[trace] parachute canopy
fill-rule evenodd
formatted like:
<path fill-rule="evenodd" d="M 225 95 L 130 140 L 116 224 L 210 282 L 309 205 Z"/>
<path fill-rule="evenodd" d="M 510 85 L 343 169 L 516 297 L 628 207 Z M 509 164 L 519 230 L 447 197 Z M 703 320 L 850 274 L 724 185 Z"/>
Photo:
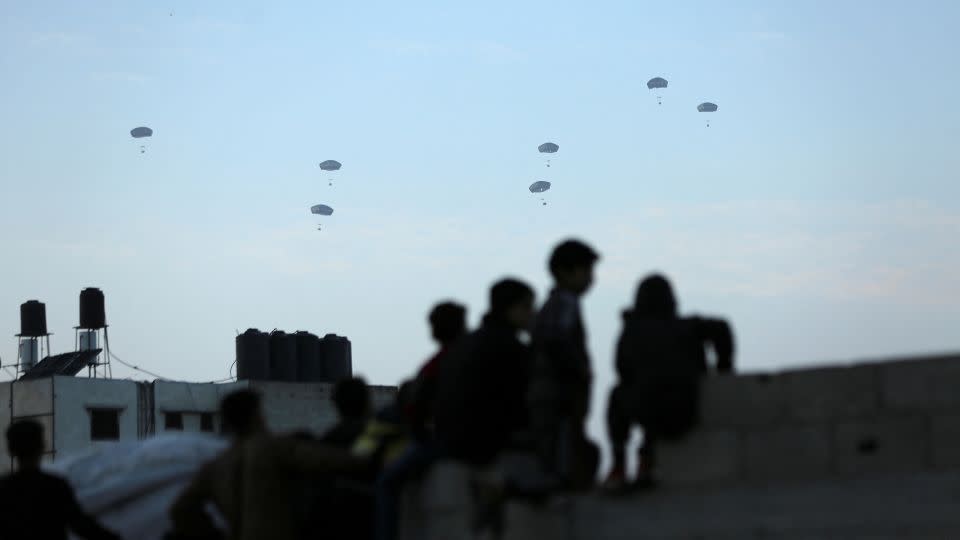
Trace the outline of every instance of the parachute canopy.
<path fill-rule="evenodd" d="M 551 188 L 551 183 L 547 181 L 538 181 L 533 183 L 529 187 L 529 191 L 532 193 L 542 193 L 547 191 Z"/>
<path fill-rule="evenodd" d="M 718 110 L 718 106 L 716 104 L 709 102 L 705 102 L 700 104 L 697 108 L 698 112 L 715 112 Z"/>
<path fill-rule="evenodd" d="M 556 144 L 551 142 L 547 142 L 539 145 L 538 149 L 540 153 L 556 153 L 560 147 Z"/>
<path fill-rule="evenodd" d="M 152 128 L 146 127 L 136 127 L 129 132 L 133 138 L 141 138 L 148 137 L 152 136 L 153 132 Z"/>
<path fill-rule="evenodd" d="M 325 216 L 329 216 L 333 214 L 334 210 L 329 206 L 321 204 L 311 206 L 311 213 L 317 215 Z"/>
<path fill-rule="evenodd" d="M 652 89 L 667 88 L 669 82 L 665 79 L 660 77 L 656 77 L 649 80 L 647 84 L 648 89 Z"/>
<path fill-rule="evenodd" d="M 320 168 L 325 171 L 335 171 L 341 169 L 341 163 L 335 160 L 326 160 L 319 164 Z"/>

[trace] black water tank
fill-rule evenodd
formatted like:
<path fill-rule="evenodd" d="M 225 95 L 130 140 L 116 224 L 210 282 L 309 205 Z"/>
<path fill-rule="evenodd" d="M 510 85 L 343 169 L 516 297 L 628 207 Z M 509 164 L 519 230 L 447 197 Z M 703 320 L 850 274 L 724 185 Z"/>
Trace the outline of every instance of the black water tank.
<path fill-rule="evenodd" d="M 270 334 L 270 380 L 279 381 L 295 382 L 297 379 L 297 346 L 295 334 L 288 334 L 282 331 L 275 331 Z"/>
<path fill-rule="evenodd" d="M 298 381 L 303 382 L 320 382 L 324 380 L 324 366 L 321 355 L 320 348 L 320 341 L 319 337 L 309 332 L 303 331 L 299 331 L 295 333 L 297 354 L 298 374 Z"/>
<path fill-rule="evenodd" d="M 39 337 L 47 335 L 47 329 L 45 311 L 45 304 L 35 300 L 30 300 L 20 305 L 21 330 L 20 335 L 27 337 Z"/>
<path fill-rule="evenodd" d="M 268 334 L 251 328 L 236 338 L 237 380 L 268 380 L 270 376 L 270 339 Z"/>
<path fill-rule="evenodd" d="M 79 328 L 84 329 L 100 329 L 106 327 L 104 294 L 100 289 L 91 287 L 81 291 L 80 296 L 80 309 Z"/>
<path fill-rule="evenodd" d="M 331 334 L 327 334 L 321 341 L 321 349 L 325 367 L 325 382 L 330 382 L 334 383 L 352 376 L 351 344 L 348 338 Z"/>

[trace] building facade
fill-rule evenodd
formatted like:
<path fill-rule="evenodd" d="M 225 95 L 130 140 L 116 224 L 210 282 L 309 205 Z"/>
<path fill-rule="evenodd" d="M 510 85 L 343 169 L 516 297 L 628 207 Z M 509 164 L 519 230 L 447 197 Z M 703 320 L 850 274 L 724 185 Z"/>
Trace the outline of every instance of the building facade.
<path fill-rule="evenodd" d="M 43 425 L 46 439 L 45 460 L 50 461 L 116 441 L 138 440 L 166 431 L 219 432 L 220 422 L 217 412 L 220 400 L 229 393 L 242 388 L 252 388 L 261 392 L 267 424 L 275 431 L 303 430 L 319 434 L 337 421 L 337 414 L 332 401 L 333 384 L 263 381 L 241 381 L 224 384 L 181 382 L 160 380 L 154 382 L 53 376 L 44 378 L 0 383 L 0 430 L 4 431 L 13 420 L 32 419 Z M 376 408 L 388 404 L 395 394 L 395 387 L 373 386 L 370 391 Z M 4 443 L 0 452 L 0 473 L 9 471 L 13 464 Z"/>

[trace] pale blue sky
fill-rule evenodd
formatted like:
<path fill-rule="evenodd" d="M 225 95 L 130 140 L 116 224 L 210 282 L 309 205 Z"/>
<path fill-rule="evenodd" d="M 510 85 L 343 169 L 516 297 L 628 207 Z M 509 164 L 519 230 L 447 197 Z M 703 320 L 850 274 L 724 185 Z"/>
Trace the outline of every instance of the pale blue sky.
<path fill-rule="evenodd" d="M 596 289 L 584 300 L 598 380 L 592 429 L 598 436 L 621 308 L 630 302 L 638 277 L 655 268 L 674 277 L 684 310 L 728 315 L 736 327 L 743 369 L 770 369 L 959 348 L 960 112 L 954 105 L 960 89 L 960 8 L 955 2 L 537 2 L 346 2 L 107 1 L 7 2 L 0 18 L 0 237 L 5 253 L 0 271 L 0 355 L 13 361 L 19 303 L 34 297 L 46 302 L 55 351 L 72 348 L 79 289 L 89 285 L 105 289 L 114 353 L 169 377 L 197 380 L 223 379 L 234 356 L 234 330 L 254 327 L 344 333 L 353 340 L 356 370 L 378 384 L 396 383 L 431 353 L 423 316 L 435 300 L 451 297 L 469 303 L 473 321 L 480 316 L 489 282 L 508 273 L 526 278 L 546 292 L 545 256 L 554 242 L 572 234 L 592 241 L 603 254 Z M 321 233 L 307 209 L 320 202 L 337 211 Z M 155 129 L 144 156 L 127 132 L 140 124 Z M 552 168 L 546 169 L 535 147 L 548 139 L 561 145 Z M 547 208 L 525 190 L 532 181 L 553 181 Z M 654 75 L 670 79 L 661 108 L 644 83 Z M 316 165 L 327 158 L 344 162 L 333 189 Z M 708 130 L 695 105 L 708 99 L 720 105 Z"/>

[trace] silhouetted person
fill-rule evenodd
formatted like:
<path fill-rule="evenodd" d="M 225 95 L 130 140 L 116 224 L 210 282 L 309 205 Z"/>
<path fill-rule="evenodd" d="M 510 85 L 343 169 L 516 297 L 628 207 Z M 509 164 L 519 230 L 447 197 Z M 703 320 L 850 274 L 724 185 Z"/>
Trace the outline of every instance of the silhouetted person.
<path fill-rule="evenodd" d="M 433 429 L 436 399 L 441 365 L 451 348 L 466 332 L 466 307 L 450 301 L 435 305 L 428 317 L 432 335 L 440 349 L 422 366 L 412 387 L 411 404 L 411 427 L 413 438 L 410 445 L 396 460 L 385 467 L 377 481 L 376 492 L 378 517 L 376 539 L 381 540 L 391 540 L 396 538 L 399 501 L 400 493 L 404 485 L 414 477 L 421 475 L 429 466 L 442 456 Z"/>
<path fill-rule="evenodd" d="M 6 432 L 8 451 L 17 461 L 17 471 L 0 479 L 0 537 L 4 540 L 66 540 L 68 529 L 82 538 L 97 540 L 119 540 L 120 537 L 103 528 L 79 506 L 72 488 L 63 478 L 44 472 L 39 468 L 44 445 L 43 427 L 32 419 L 13 422 Z"/>
<path fill-rule="evenodd" d="M 441 367 L 435 412 L 437 438 L 445 453 L 450 457 L 472 465 L 486 465 L 492 462 L 509 446 L 514 435 L 527 426 L 528 413 L 526 400 L 531 362 L 531 349 L 517 337 L 521 332 L 529 328 L 534 314 L 534 292 L 526 283 L 513 279 L 505 279 L 496 283 L 490 290 L 490 308 L 480 328 L 463 338 L 444 360 Z"/>
<path fill-rule="evenodd" d="M 433 307 L 428 317 L 432 337 L 439 346 L 438 350 L 419 370 L 413 390 L 412 417 L 412 426 L 414 434 L 419 440 L 431 436 L 440 365 L 454 343 L 466 334 L 466 307 L 453 302 L 442 302 Z"/>
<path fill-rule="evenodd" d="M 533 345 L 535 352 L 534 369 L 530 395 L 531 419 L 540 455 L 547 470 L 558 476 L 562 485 L 571 488 L 582 488 L 593 484 L 599 460 L 599 449 L 586 437 L 585 422 L 589 407 L 592 379 L 592 371 L 580 303 L 580 299 L 589 289 L 593 281 L 593 268 L 600 257 L 591 247 L 577 240 L 567 240 L 555 247 L 547 264 L 554 281 L 554 288 L 538 314 L 533 333 Z"/>
<path fill-rule="evenodd" d="M 373 538 L 374 502 L 372 487 L 375 468 L 363 473 L 310 475 L 303 478 L 306 484 L 301 495 L 302 499 L 306 532 L 303 537 L 331 540 L 343 539 L 364 540 Z M 369 387 L 362 378 L 354 377 L 339 381 L 334 388 L 332 398 L 339 415 L 338 423 L 319 438 L 317 442 L 350 451 L 365 429 L 371 417 L 372 407 Z"/>
<path fill-rule="evenodd" d="M 654 274 L 644 279 L 639 285 L 633 310 L 624 313 L 624 327 L 617 346 L 616 361 L 619 383 L 611 392 L 607 416 L 609 435 L 612 444 L 613 466 L 603 487 L 616 490 L 627 486 L 625 450 L 631 425 L 640 425 L 644 430 L 643 441 L 639 451 L 640 463 L 636 484 L 639 488 L 652 486 L 657 440 L 682 437 L 698 422 L 700 380 L 707 369 L 705 348 L 709 346 L 715 352 L 718 372 L 730 372 L 733 367 L 734 342 L 729 325 L 721 319 L 697 317 L 678 317 L 675 297 L 667 278 Z"/>
<path fill-rule="evenodd" d="M 361 378 L 355 377 L 340 381 L 334 387 L 332 399 L 337 410 L 339 417 L 337 424 L 320 437 L 320 442 L 341 448 L 350 449 L 364 430 L 370 417 L 372 407 L 370 393 L 367 383 Z"/>
<path fill-rule="evenodd" d="M 239 540 L 291 540 L 300 538 L 304 527 L 296 502 L 304 475 L 363 470 L 365 464 L 339 449 L 291 436 L 274 436 L 269 433 L 262 414 L 259 394 L 250 390 L 241 390 L 226 396 L 221 405 L 223 431 L 233 439 L 230 448 L 200 469 L 190 484 L 174 503 L 170 512 L 174 530 L 171 536 L 177 538 L 214 538 L 220 535 L 205 508 L 211 503 L 226 520 L 228 527 L 227 538 Z"/>

